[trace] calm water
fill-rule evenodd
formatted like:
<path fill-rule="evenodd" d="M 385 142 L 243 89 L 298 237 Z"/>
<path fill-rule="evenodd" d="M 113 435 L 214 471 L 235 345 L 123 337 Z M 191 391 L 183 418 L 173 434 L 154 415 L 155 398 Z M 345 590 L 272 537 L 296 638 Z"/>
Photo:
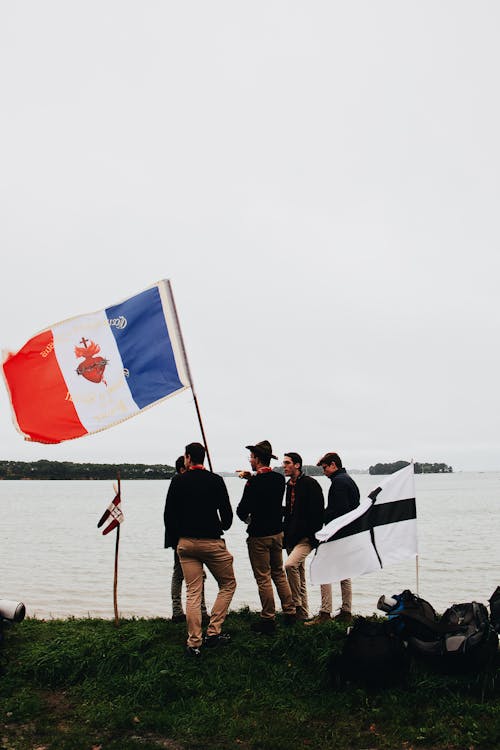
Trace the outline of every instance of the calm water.
<path fill-rule="evenodd" d="M 113 617 L 112 589 L 115 534 L 103 537 L 95 525 L 113 496 L 112 482 L 72 481 L 1 481 L 0 488 L 2 519 L 0 552 L 1 582 L 0 597 L 24 601 L 28 615 L 41 618 L 76 616 Z M 450 475 L 416 476 L 419 549 L 419 593 L 441 611 L 454 602 L 476 599 L 485 603 L 500 581 L 500 554 L 498 540 L 500 529 L 500 473 L 459 473 Z M 173 559 L 172 550 L 163 550 L 163 509 L 168 481 L 123 481 L 122 486 L 122 505 L 126 519 L 121 529 L 118 602 L 122 616 L 171 617 L 170 582 Z M 377 573 L 369 574 L 353 580 L 353 608 L 357 613 L 370 614 L 375 610 L 379 595 L 397 593 L 406 587 L 416 591 L 416 563 L 410 560 Z M 238 585 L 232 607 L 237 609 L 245 605 L 257 610 L 259 605 L 256 586 L 248 563 L 244 525 L 235 517 L 233 527 L 226 535 L 227 545 L 233 554 Z M 244 483 L 236 477 L 226 481 L 234 509 L 241 496 Z M 356 479 L 363 494 L 377 486 L 377 478 L 359 474 Z M 309 586 L 311 613 L 316 613 L 319 603 L 319 587 Z M 212 602 L 217 585 L 209 575 L 206 600 Z M 334 583 L 334 606 L 339 606 L 339 585 Z M 328 489 L 329 481 L 321 477 L 323 488 Z"/>

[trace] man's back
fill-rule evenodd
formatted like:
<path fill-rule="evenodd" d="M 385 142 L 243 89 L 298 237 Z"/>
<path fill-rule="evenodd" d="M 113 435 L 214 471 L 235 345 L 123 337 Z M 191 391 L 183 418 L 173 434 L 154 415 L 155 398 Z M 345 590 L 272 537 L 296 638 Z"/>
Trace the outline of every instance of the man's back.
<path fill-rule="evenodd" d="M 360 495 L 358 486 L 348 474 L 344 468 L 339 468 L 330 478 L 331 482 L 331 486 L 329 490 L 327 508 L 325 518 L 326 523 L 351 511 L 359 505 Z"/>
<path fill-rule="evenodd" d="M 249 478 L 236 512 L 239 518 L 245 522 L 249 514 L 251 519 L 248 529 L 248 533 L 251 537 L 276 535 L 283 530 L 282 503 L 285 486 L 285 479 L 281 474 L 271 471 L 261 472 Z"/>
<path fill-rule="evenodd" d="M 224 530 L 231 527 L 233 514 L 225 484 L 220 476 L 209 471 L 200 469 L 193 469 L 180 476 L 176 477 L 172 482 L 167 495 L 165 515 L 167 527 L 171 536 L 179 537 L 206 538 L 211 539 L 219 538 Z"/>

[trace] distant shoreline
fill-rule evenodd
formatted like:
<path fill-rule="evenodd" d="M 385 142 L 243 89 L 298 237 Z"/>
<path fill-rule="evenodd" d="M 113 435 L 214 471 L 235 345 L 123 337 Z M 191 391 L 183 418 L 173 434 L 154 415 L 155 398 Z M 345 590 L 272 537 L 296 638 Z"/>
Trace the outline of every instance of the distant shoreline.
<path fill-rule="evenodd" d="M 169 465 L 155 464 L 138 464 L 126 463 L 122 464 L 96 463 L 80 463 L 61 461 L 38 460 L 34 462 L 12 461 L 1 460 L 0 465 L 0 480 L 18 480 L 22 481 L 37 480 L 84 480 L 95 481 L 116 479 L 119 473 L 121 479 L 126 480 L 138 479 L 143 480 L 159 480 L 170 479 L 175 473 L 174 467 Z M 356 469 L 348 470 L 354 475 L 366 474 L 375 475 L 388 475 L 408 465 L 408 461 L 398 461 L 391 463 L 373 465 L 365 470 Z M 453 473 L 452 467 L 442 463 L 424 463 L 414 462 L 415 474 Z M 323 476 L 322 468 L 313 465 L 304 465 L 303 469 L 305 474 L 312 476 Z M 219 474 L 224 477 L 237 477 L 237 472 L 220 471 Z M 282 467 L 275 467 L 276 471 L 283 473 Z"/>

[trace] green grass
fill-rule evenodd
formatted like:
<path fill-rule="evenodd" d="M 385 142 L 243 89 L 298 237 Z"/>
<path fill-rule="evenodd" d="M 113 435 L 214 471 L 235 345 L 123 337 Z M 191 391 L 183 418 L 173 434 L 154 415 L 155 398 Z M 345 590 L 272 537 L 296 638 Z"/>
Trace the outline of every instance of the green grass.
<path fill-rule="evenodd" d="M 158 619 L 122 620 L 118 628 L 108 620 L 26 620 L 7 629 L 1 650 L 0 703 L 0 749 L 5 750 L 130 750 L 219 748 L 249 750 L 289 750 L 293 748 L 405 750 L 422 748 L 493 750 L 500 746 L 499 666 L 486 676 L 453 678 L 433 674 L 414 664 L 406 688 L 370 692 L 353 684 L 339 688 L 332 684 L 326 667 L 331 653 L 340 653 L 346 630 L 334 623 L 312 628 L 280 628 L 276 637 L 255 636 L 248 630 L 254 614 L 244 611 L 230 614 L 224 628 L 232 634 L 232 643 L 224 648 L 204 651 L 201 660 L 184 657 L 185 626 Z"/>

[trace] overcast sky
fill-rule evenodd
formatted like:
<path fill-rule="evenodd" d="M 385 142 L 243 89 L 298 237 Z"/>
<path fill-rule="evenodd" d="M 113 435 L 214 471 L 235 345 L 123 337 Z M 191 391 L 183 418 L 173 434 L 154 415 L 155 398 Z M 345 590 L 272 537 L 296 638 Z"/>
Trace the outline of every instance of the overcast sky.
<path fill-rule="evenodd" d="M 16 351 L 37 331 L 71 316 L 107 307 L 165 277 L 171 280 L 215 469 L 226 470 L 247 467 L 246 444 L 268 438 L 279 456 L 294 449 L 312 463 L 326 450 L 337 450 L 351 469 L 398 459 L 445 462 L 464 470 L 500 469 L 499 236 L 500 170 L 499 37 L 500 7 L 496 2 L 425 1 L 413 2 L 259 1 L 191 2 L 107 0 L 0 2 L 0 239 L 3 261 L 0 282 L 0 346 Z M 4 386 L 0 394 L 0 459 L 172 463 L 187 441 L 200 439 L 190 390 L 104 433 L 53 446 L 26 443 L 13 427 Z"/>

